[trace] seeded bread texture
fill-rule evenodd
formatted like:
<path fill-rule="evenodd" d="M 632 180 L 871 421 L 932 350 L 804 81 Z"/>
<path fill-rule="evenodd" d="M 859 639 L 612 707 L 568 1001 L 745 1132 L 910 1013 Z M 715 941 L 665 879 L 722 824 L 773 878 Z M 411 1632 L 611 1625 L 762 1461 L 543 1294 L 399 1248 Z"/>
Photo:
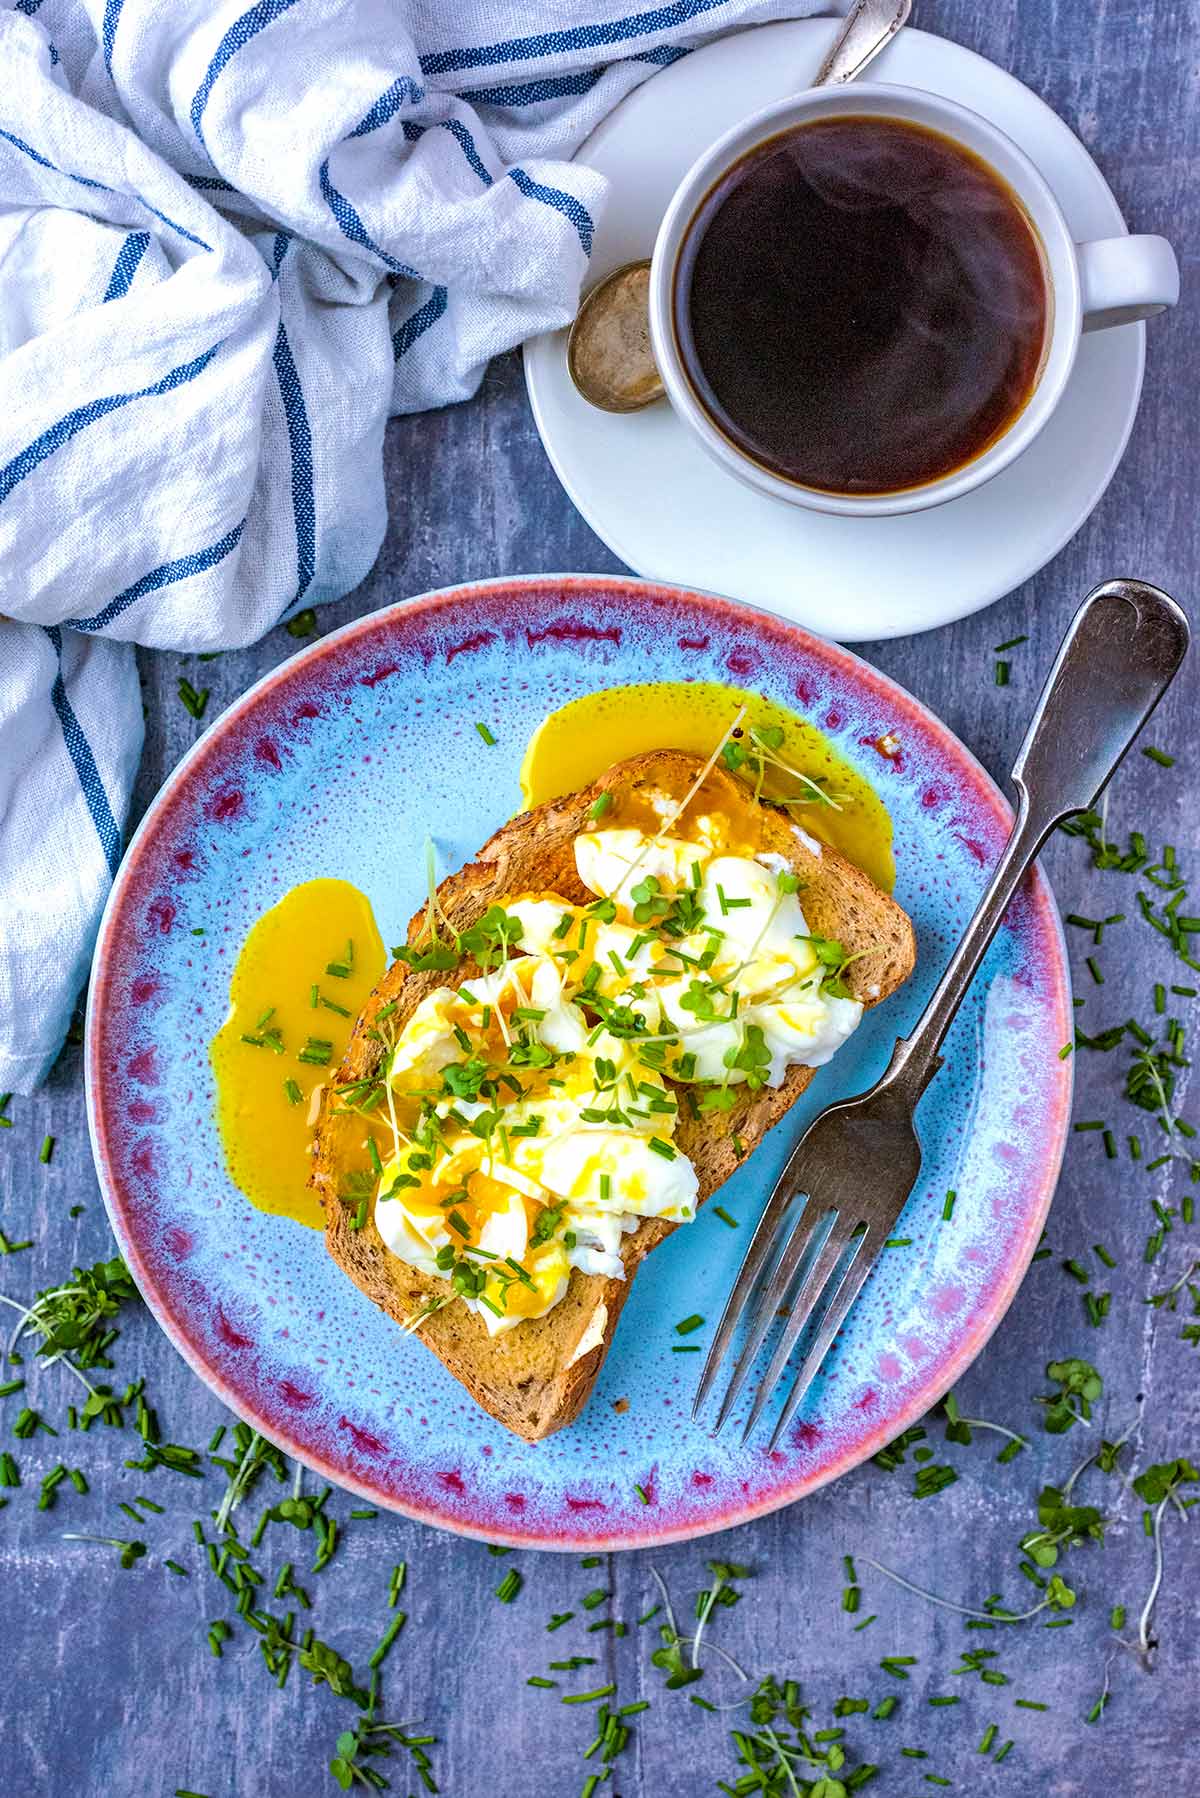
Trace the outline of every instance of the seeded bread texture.
<path fill-rule="evenodd" d="M 565 1297 L 550 1312 L 491 1339 L 479 1318 L 457 1302 L 432 1314 L 416 1332 L 485 1410 L 531 1443 L 567 1425 L 577 1417 L 595 1382 L 633 1278 L 647 1254 L 678 1226 L 647 1218 L 623 1241 L 624 1280 L 572 1272 Z M 589 813 L 601 793 L 633 797 L 642 789 L 683 790 L 703 767 L 696 756 L 664 749 L 616 764 L 591 786 L 519 815 L 496 832 L 474 860 L 438 887 L 439 904 L 455 930 L 465 931 L 494 904 L 528 893 L 553 892 L 579 905 L 594 900 L 575 872 L 574 838 L 589 827 Z M 855 959 L 844 976 L 854 996 L 870 1007 L 892 994 L 911 973 L 915 959 L 914 933 L 905 912 L 837 851 L 815 845 L 782 810 L 762 804 L 763 850 L 781 855 L 802 881 L 800 900 L 811 932 L 840 941 Z M 423 1303 L 448 1291 L 447 1283 L 424 1276 L 387 1251 L 371 1216 L 361 1230 L 350 1229 L 351 1213 L 338 1197 L 340 1174 L 361 1161 L 363 1122 L 332 1105 L 327 1087 L 318 1120 L 311 1183 L 325 1207 L 327 1251 L 363 1292 L 400 1324 L 406 1322 Z M 778 1089 L 740 1090 L 733 1110 L 694 1117 L 681 1106 L 674 1141 L 696 1168 L 701 1204 L 714 1194 L 811 1082 L 814 1070 L 793 1066 Z M 461 983 L 479 971 L 469 961 L 456 971 L 415 971 L 399 960 L 389 968 L 359 1017 L 334 1084 L 373 1077 L 383 1057 L 383 1046 L 368 1035 L 381 1008 L 395 1001 L 394 1024 L 400 1028 L 424 997 L 440 985 Z M 418 942 L 426 924 L 424 908 L 409 923 L 408 942 Z"/>

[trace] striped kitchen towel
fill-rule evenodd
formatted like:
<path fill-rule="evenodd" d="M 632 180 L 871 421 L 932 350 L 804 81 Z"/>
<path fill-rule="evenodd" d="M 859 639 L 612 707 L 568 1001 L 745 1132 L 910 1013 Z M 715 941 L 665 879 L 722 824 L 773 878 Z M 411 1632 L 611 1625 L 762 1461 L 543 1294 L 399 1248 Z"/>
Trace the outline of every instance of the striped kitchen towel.
<path fill-rule="evenodd" d="M 572 317 L 606 183 L 568 157 L 615 101 L 704 38 L 739 26 L 826 9 L 819 0 L 677 0 L 638 11 L 635 0 L 352 0 L 202 0 L 184 7 L 157 0 L 0 0 L 0 1089 L 30 1090 L 53 1061 L 87 971 L 100 912 L 118 860 L 143 728 L 132 644 L 201 651 L 246 645 L 292 612 L 347 593 L 370 569 L 386 528 L 381 445 L 388 416 L 469 397 L 491 356 Z"/>

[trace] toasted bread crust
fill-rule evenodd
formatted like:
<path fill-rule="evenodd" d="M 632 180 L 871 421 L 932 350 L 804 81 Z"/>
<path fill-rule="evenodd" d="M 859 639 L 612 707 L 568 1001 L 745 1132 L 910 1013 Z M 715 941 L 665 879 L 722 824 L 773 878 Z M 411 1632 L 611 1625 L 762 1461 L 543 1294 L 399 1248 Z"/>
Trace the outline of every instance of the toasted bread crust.
<path fill-rule="evenodd" d="M 576 1418 L 593 1386 L 636 1271 L 647 1254 L 677 1225 L 647 1218 L 623 1241 L 624 1280 L 572 1272 L 567 1293 L 552 1311 L 494 1339 L 466 1307 L 452 1304 L 428 1317 L 417 1332 L 481 1406 L 516 1434 L 534 1442 Z M 614 765 L 592 786 L 519 815 L 496 832 L 474 860 L 438 887 L 439 904 L 456 930 L 467 930 L 490 906 L 524 893 L 550 891 L 579 904 L 594 899 L 575 872 L 574 843 L 600 793 L 633 794 L 640 788 L 690 781 L 701 769 L 698 757 L 664 749 Z M 847 984 L 866 1007 L 879 1002 L 906 980 L 916 960 L 912 926 L 902 909 L 838 852 L 815 844 L 779 809 L 763 804 L 763 848 L 781 855 L 802 879 L 802 906 L 813 933 L 838 939 L 853 953 L 863 952 L 847 972 Z M 326 1088 L 317 1126 L 311 1182 L 325 1208 L 327 1250 L 353 1281 L 399 1324 L 407 1321 L 425 1300 L 446 1292 L 446 1283 L 427 1278 L 388 1252 L 371 1218 L 356 1232 L 338 1195 L 339 1175 L 363 1140 L 361 1122 L 331 1106 Z M 793 1066 L 778 1089 L 740 1092 L 732 1111 L 693 1117 L 681 1107 L 674 1140 L 697 1170 L 700 1204 L 711 1197 L 807 1087 L 814 1070 Z M 369 1034 L 382 1007 L 396 1001 L 395 1019 L 402 1024 L 426 995 L 448 979 L 443 971 L 416 971 L 397 961 L 387 971 L 358 1018 L 335 1084 L 370 1078 L 382 1062 L 383 1046 Z M 601 1304 L 606 1308 L 600 1340 L 576 1359 L 577 1349 Z M 423 909 L 410 921 L 408 941 L 417 942 L 426 922 Z M 452 979 L 467 980 L 478 969 L 466 962 Z"/>

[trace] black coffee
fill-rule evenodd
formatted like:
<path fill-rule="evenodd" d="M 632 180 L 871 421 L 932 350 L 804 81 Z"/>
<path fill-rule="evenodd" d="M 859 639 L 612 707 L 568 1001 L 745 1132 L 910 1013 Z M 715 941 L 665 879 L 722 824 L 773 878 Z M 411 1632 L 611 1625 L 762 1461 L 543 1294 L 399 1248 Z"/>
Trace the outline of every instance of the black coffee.
<path fill-rule="evenodd" d="M 991 444 L 1022 410 L 1036 381 L 1047 328 L 1048 300 L 1040 244 L 1023 208 L 1006 184 L 977 157 L 939 133 L 896 119 L 856 116 L 814 121 L 779 134 L 741 158 L 709 192 L 690 225 L 679 256 L 674 287 L 675 325 L 681 356 L 698 399 L 727 438 L 767 469 L 806 486 L 844 494 L 887 493 L 930 482 L 970 462 Z"/>

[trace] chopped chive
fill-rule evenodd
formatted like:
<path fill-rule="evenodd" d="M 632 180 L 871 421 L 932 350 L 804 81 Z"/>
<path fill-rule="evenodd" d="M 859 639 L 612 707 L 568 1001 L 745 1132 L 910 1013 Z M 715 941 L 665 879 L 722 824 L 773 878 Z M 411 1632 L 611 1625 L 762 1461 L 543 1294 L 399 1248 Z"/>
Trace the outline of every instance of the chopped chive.
<path fill-rule="evenodd" d="M 1005 687 L 1009 684 L 1010 664 L 1004 660 L 998 660 L 994 667 L 994 679 L 996 687 Z"/>
<path fill-rule="evenodd" d="M 1166 753 L 1154 746 L 1144 746 L 1142 750 L 1143 755 L 1157 764 L 1165 768 L 1174 767 L 1176 758 Z"/>
<path fill-rule="evenodd" d="M 600 793 L 590 807 L 587 815 L 589 820 L 594 821 L 602 817 L 611 807 L 613 803 L 613 797 L 611 792 L 605 791 Z"/>
<path fill-rule="evenodd" d="M 551 1618 L 546 1627 L 548 1632 L 555 1631 L 574 1618 L 574 1612 L 552 1614 Z"/>
<path fill-rule="evenodd" d="M 946 1192 L 942 1215 L 943 1221 L 950 1221 L 953 1215 L 957 1194 L 953 1188 Z"/>
<path fill-rule="evenodd" d="M 39 1154 L 39 1162 L 44 1165 L 48 1165 L 52 1159 L 56 1139 L 51 1135 L 45 1135 Z"/>
<path fill-rule="evenodd" d="M 283 1081 L 283 1088 L 289 1102 L 293 1106 L 299 1104 L 303 1097 L 302 1089 L 294 1079 L 288 1078 Z"/>
<path fill-rule="evenodd" d="M 315 631 L 317 622 L 315 611 L 311 608 L 306 608 L 287 621 L 285 627 L 290 636 L 299 639 L 309 636 Z"/>
<path fill-rule="evenodd" d="M 726 1209 L 719 1205 L 714 1205 L 713 1210 L 714 1214 L 724 1223 L 731 1228 L 739 1228 L 738 1222 Z"/>
<path fill-rule="evenodd" d="M 485 745 L 490 746 L 494 746 L 496 742 L 496 738 L 486 724 L 487 723 L 476 721 L 475 728 Z"/>
<path fill-rule="evenodd" d="M 209 688 L 197 690 L 185 676 L 179 676 L 178 681 L 178 695 L 185 709 L 193 719 L 198 721 L 203 717 L 209 697 Z"/>
<path fill-rule="evenodd" d="M 394 1641 L 407 1620 L 405 1611 L 397 1611 L 389 1623 L 377 1646 L 369 1658 L 368 1665 L 371 1670 L 376 1670 L 382 1665 Z"/>
<path fill-rule="evenodd" d="M 1086 958 L 1086 964 L 1095 984 L 1100 985 L 1104 985 L 1104 978 L 1093 955 Z"/>
<path fill-rule="evenodd" d="M 690 1333 L 703 1326 L 704 1318 L 699 1314 L 692 1314 L 676 1324 L 675 1328 L 676 1334 L 685 1335 Z"/>
<path fill-rule="evenodd" d="M 548 1689 L 555 1689 L 558 1683 L 550 1679 L 539 1676 L 531 1676 L 527 1679 L 526 1684 L 532 1687 Z"/>
<path fill-rule="evenodd" d="M 561 1702 L 565 1704 L 573 1704 L 586 1703 L 606 1697 L 616 1692 L 616 1683 L 611 1683 L 586 1693 L 567 1695 L 562 1698 Z"/>
<path fill-rule="evenodd" d="M 1000 653 L 1017 647 L 1028 641 L 1028 634 L 1021 634 L 999 645 L 995 646 L 993 653 Z"/>
<path fill-rule="evenodd" d="M 510 1568 L 506 1573 L 504 1578 L 495 1590 L 495 1596 L 503 1603 L 511 1603 L 521 1590 L 523 1583 L 523 1576 L 514 1568 Z"/>

